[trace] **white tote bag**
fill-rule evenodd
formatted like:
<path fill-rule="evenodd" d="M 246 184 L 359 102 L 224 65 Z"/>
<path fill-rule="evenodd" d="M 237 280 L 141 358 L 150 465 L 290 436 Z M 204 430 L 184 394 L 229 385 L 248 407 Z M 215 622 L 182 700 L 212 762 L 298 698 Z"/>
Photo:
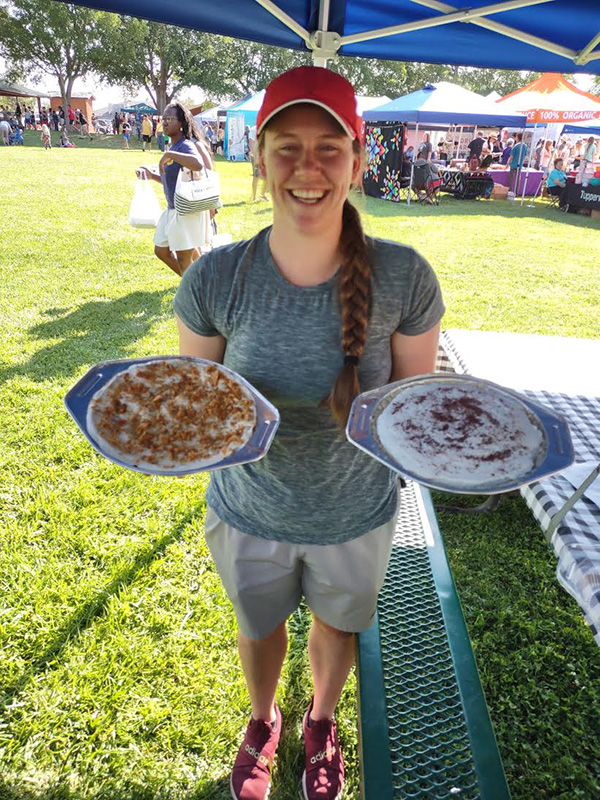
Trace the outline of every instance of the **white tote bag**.
<path fill-rule="evenodd" d="M 129 224 L 135 228 L 155 228 L 162 211 L 159 202 L 149 180 L 143 177 L 137 179 L 133 197 L 129 209 Z"/>
<path fill-rule="evenodd" d="M 213 170 L 204 169 L 200 172 L 195 172 L 182 168 L 178 174 L 174 198 L 175 209 L 180 214 L 188 214 L 221 208 L 219 174 Z"/>

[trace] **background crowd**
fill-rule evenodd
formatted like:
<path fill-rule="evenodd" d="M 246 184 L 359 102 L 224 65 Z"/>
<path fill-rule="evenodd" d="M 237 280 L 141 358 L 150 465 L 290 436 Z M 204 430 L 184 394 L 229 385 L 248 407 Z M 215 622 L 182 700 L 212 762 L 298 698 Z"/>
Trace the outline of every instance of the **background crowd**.
<path fill-rule="evenodd" d="M 563 135 L 557 141 L 542 136 L 531 149 L 524 140 L 522 132 L 512 133 L 505 129 L 500 131 L 486 134 L 479 129 L 462 153 L 460 140 L 455 139 L 451 130 L 435 147 L 431 141 L 431 134 L 426 132 L 415 150 L 414 146 L 407 147 L 404 154 L 403 177 L 409 177 L 412 162 L 417 167 L 428 169 L 430 182 L 439 179 L 439 167 L 452 166 L 471 173 L 497 169 L 509 171 L 509 195 L 514 192 L 518 171 L 530 168 L 544 172 L 543 193 L 558 195 L 565 185 L 569 173 L 575 176 L 575 183 L 587 185 L 598 180 L 594 176 L 594 163 L 600 150 L 600 138 Z"/>
<path fill-rule="evenodd" d="M 416 151 L 413 145 L 406 148 L 405 153 L 410 162 L 421 159 L 427 162 L 445 165 L 458 161 L 465 170 L 485 170 L 495 165 L 507 168 L 514 148 L 517 143 L 517 135 L 506 130 L 499 133 L 487 133 L 478 130 L 466 147 L 465 157 L 460 159 L 460 144 L 450 131 L 435 147 L 431 141 L 431 133 L 425 133 Z M 523 142 L 521 166 L 534 168 L 547 174 L 552 170 L 554 158 L 561 158 L 566 169 L 577 170 L 581 165 L 587 150 L 593 144 L 595 148 L 594 155 L 600 150 L 600 138 L 588 137 L 572 137 L 564 134 L 558 141 L 542 138 L 538 140 L 530 155 L 528 145 Z"/>
<path fill-rule="evenodd" d="M 52 146 L 51 131 L 62 134 L 59 138 L 59 145 L 68 147 L 74 145 L 68 140 L 67 129 L 77 133 L 82 137 L 92 139 L 92 131 L 95 130 L 96 120 L 94 113 L 89 121 L 81 109 L 74 109 L 69 105 L 65 111 L 61 104 L 56 108 L 28 106 L 23 105 L 17 100 L 14 109 L 4 105 L 0 105 L 0 140 L 4 145 L 23 144 L 23 130 L 37 130 L 41 132 L 42 143 L 48 149 Z"/>

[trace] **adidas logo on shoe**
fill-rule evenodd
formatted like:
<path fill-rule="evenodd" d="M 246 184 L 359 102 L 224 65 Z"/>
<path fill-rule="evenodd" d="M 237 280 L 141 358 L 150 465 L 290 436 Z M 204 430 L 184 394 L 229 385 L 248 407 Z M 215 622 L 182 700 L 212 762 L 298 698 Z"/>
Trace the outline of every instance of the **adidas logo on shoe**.
<path fill-rule="evenodd" d="M 312 725 L 308 725 L 313 705 L 312 701 L 304 716 L 303 727 L 305 746 L 305 769 L 302 777 L 301 786 L 303 800 L 340 800 L 342 795 L 344 780 L 344 768 L 341 749 L 339 745 L 335 720 L 331 719 L 312 721 Z"/>
<path fill-rule="evenodd" d="M 268 759 L 260 753 L 257 749 L 250 745 L 246 744 L 244 750 L 250 755 L 257 760 L 263 765 L 268 767 L 270 763 Z"/>
<path fill-rule="evenodd" d="M 323 750 L 311 757 L 310 762 L 311 764 L 315 764 L 322 760 L 326 758 L 330 758 L 334 756 L 336 752 L 336 747 L 330 747 L 325 750 Z"/>
<path fill-rule="evenodd" d="M 282 727 L 282 720 L 279 708 L 275 705 L 275 724 L 250 718 L 243 741 L 237 754 L 230 778 L 230 787 L 231 795 L 234 800 L 267 800 L 270 793 L 271 769 L 274 762 Z"/>

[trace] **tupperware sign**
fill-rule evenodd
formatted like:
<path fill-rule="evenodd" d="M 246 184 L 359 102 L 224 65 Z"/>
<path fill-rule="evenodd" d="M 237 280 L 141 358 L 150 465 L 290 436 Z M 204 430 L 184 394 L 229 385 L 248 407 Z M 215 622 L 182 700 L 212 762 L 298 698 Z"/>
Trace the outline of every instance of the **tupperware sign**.
<path fill-rule="evenodd" d="M 591 203 L 595 205 L 600 205 L 600 195 L 583 190 L 582 189 L 580 196 L 583 201 L 587 203 Z"/>
<path fill-rule="evenodd" d="M 538 109 L 527 112 L 527 122 L 543 122 L 548 123 L 559 122 L 559 123 L 583 121 L 587 120 L 600 119 L 600 103 L 597 111 L 593 110 L 577 111 L 563 111 Z"/>

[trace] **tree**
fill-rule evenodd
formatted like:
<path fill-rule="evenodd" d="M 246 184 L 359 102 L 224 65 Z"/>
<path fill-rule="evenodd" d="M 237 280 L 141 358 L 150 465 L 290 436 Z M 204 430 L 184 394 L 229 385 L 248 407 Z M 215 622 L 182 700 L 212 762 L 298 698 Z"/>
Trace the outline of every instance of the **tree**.
<path fill-rule="evenodd" d="M 121 84 L 132 90 L 145 88 L 154 105 L 161 111 L 184 87 L 200 87 L 207 95 L 222 98 L 236 98 L 263 88 L 274 76 L 299 63 L 310 63 L 310 54 L 214 35 L 124 16 L 116 19 L 103 54 L 99 71 L 105 80 Z"/>
<path fill-rule="evenodd" d="M 57 79 L 65 110 L 69 106 L 75 81 L 95 68 L 98 55 L 102 48 L 106 25 L 110 16 L 106 13 L 78 6 L 46 0 L 0 0 L 0 53 L 23 72 L 49 75 Z"/>
<path fill-rule="evenodd" d="M 392 99 L 422 88 L 425 84 L 448 79 L 448 74 L 451 68 L 444 65 L 424 64 L 408 62 L 344 57 L 340 57 L 338 62 L 331 67 L 349 79 L 358 94 L 373 96 L 387 95 Z"/>
<path fill-rule="evenodd" d="M 7 64 L 4 73 L 0 75 L 0 81 L 10 85 L 21 84 L 26 81 L 26 73 L 22 66 L 12 63 L 11 64 Z"/>
<path fill-rule="evenodd" d="M 97 67 L 98 72 L 105 81 L 121 84 L 131 91 L 135 91 L 142 87 L 147 91 L 153 105 L 161 112 L 184 87 L 198 85 L 204 89 L 212 84 L 220 66 L 212 60 L 211 35 L 200 32 L 124 16 L 111 15 L 111 29 Z"/>
<path fill-rule="evenodd" d="M 213 94 L 234 98 L 253 93 L 265 88 L 268 83 L 281 73 L 294 67 L 311 64 L 311 54 L 306 51 L 299 51 L 220 36 L 211 36 L 211 56 L 219 66 L 207 87 Z"/>
<path fill-rule="evenodd" d="M 537 72 L 526 72 L 522 73 L 517 70 L 505 70 L 470 68 L 458 67 L 456 82 L 465 87 L 484 96 L 494 91 L 503 96 L 522 87 L 539 77 L 541 73 Z"/>
<path fill-rule="evenodd" d="M 451 82 L 483 95 L 496 91 L 502 96 L 537 78 L 540 73 L 521 73 L 514 70 L 498 70 L 412 62 L 401 62 L 341 57 L 333 67 L 351 81 L 355 87 L 357 93 L 375 96 L 384 95 L 394 98 L 423 88 L 426 84 L 442 81 Z"/>
<path fill-rule="evenodd" d="M 144 87 L 155 106 L 161 110 L 185 87 L 196 86 L 212 97 L 234 98 L 253 93 L 263 88 L 275 77 L 290 68 L 311 63 L 311 53 L 194 31 L 124 16 L 114 16 L 110 35 L 106 39 L 100 71 L 105 80 L 122 84 L 132 91 Z M 442 80 L 450 80 L 486 94 L 495 89 L 502 95 L 523 84 L 523 80 L 517 71 L 487 70 L 408 62 L 399 62 L 347 57 L 342 56 L 330 67 L 349 78 L 359 94 L 397 96 L 422 88 L 425 84 Z"/>

